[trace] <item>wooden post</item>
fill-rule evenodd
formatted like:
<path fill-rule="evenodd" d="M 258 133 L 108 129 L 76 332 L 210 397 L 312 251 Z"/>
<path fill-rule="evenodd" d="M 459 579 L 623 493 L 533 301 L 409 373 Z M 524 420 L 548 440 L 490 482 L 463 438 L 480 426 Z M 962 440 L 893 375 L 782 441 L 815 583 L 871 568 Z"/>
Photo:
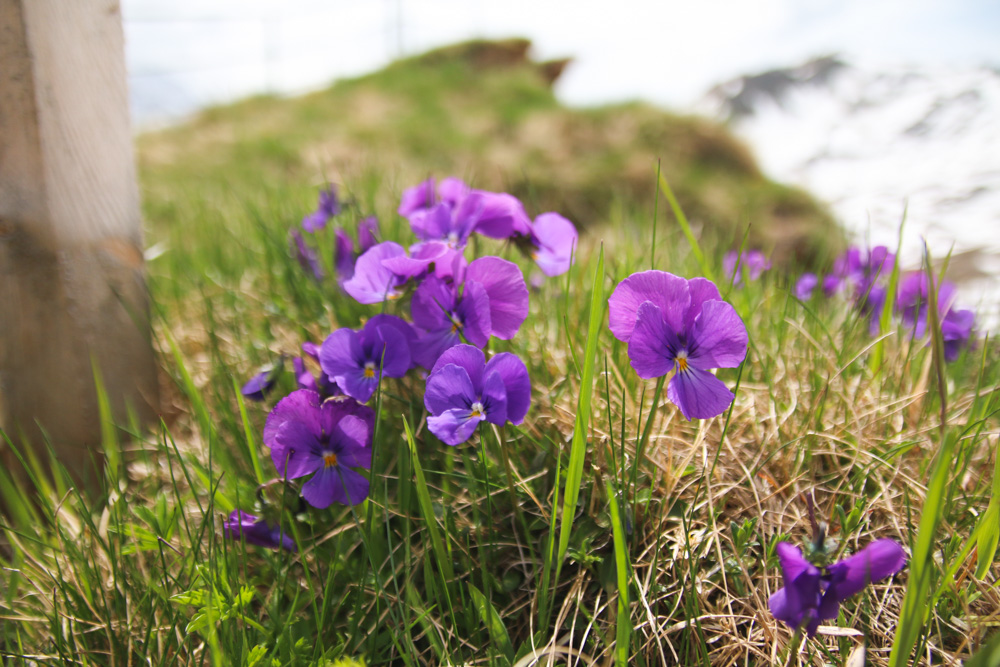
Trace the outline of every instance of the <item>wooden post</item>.
<path fill-rule="evenodd" d="M 60 460 L 79 478 L 88 477 L 89 461 L 99 457 L 100 429 L 92 362 L 99 368 L 117 418 L 123 418 L 128 404 L 142 418 L 151 418 L 158 404 L 156 370 L 150 341 L 147 294 L 143 277 L 142 229 L 129 116 L 120 7 L 116 0 L 0 0 L 0 426 L 7 435 L 44 453 L 39 426 L 46 432 Z"/>

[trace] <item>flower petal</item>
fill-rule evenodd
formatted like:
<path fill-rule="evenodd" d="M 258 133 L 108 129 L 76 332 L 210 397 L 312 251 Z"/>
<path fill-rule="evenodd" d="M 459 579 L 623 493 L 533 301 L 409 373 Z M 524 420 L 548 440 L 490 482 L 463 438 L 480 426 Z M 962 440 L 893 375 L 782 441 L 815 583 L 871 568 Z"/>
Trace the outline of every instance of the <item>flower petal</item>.
<path fill-rule="evenodd" d="M 478 400 L 479 392 L 475 389 L 466 369 L 455 364 L 451 363 L 440 367 L 436 366 L 428 378 L 424 398 L 425 407 L 433 415 L 438 415 L 450 409 L 457 408 L 468 410 L 472 403 Z"/>
<path fill-rule="evenodd" d="M 263 441 L 266 446 L 273 448 L 278 431 L 287 421 L 299 421 L 305 424 L 314 437 L 319 438 L 323 433 L 320 415 L 321 397 L 315 391 L 303 390 L 296 390 L 278 402 L 267 417 L 263 433 Z"/>
<path fill-rule="evenodd" d="M 322 433 L 328 436 L 335 432 L 339 423 L 348 416 L 354 416 L 360 418 L 367 425 L 367 439 L 363 444 L 369 448 L 372 444 L 372 435 L 374 430 L 375 412 L 371 407 L 363 405 L 356 400 L 348 397 L 339 397 L 325 400 L 321 407 L 321 415 Z"/>
<path fill-rule="evenodd" d="M 350 505 L 355 505 L 361 502 L 368 496 L 369 488 L 369 481 L 358 473 L 339 465 L 323 467 L 307 482 L 302 487 L 302 495 L 311 506 L 321 509 L 328 507 L 334 502 Z"/>
<path fill-rule="evenodd" d="M 508 416 L 507 393 L 503 380 L 498 372 L 485 373 L 482 401 L 484 407 L 486 420 L 497 425 L 503 425 L 507 420 Z"/>
<path fill-rule="evenodd" d="M 679 407 L 687 419 L 705 419 L 720 415 L 728 408 L 734 399 L 734 395 L 723 382 L 707 371 L 690 367 L 684 371 L 678 371 L 670 381 L 668 387 L 668 398 Z"/>
<path fill-rule="evenodd" d="M 631 365 L 640 377 L 646 379 L 660 377 L 668 373 L 674 366 L 675 356 L 668 346 L 668 335 L 667 328 L 663 320 L 661 309 L 650 301 L 646 301 L 639 307 L 634 329 L 628 342 L 628 354 Z"/>
<path fill-rule="evenodd" d="M 538 215 L 531 228 L 533 240 L 538 247 L 532 256 L 544 274 L 551 277 L 560 275 L 568 271 L 573 261 L 573 256 L 578 238 L 577 230 L 572 222 L 557 213 L 549 212 Z"/>
<path fill-rule="evenodd" d="M 283 477 L 289 479 L 295 479 L 310 474 L 322 465 L 322 459 L 319 453 L 321 448 L 320 441 L 306 424 L 298 421 L 288 421 L 279 429 L 271 450 L 271 457 L 278 473 Z"/>
<path fill-rule="evenodd" d="M 498 374 L 502 380 L 506 391 L 506 419 L 515 424 L 521 424 L 529 409 L 531 400 L 531 380 L 524 362 L 514 354 L 505 352 L 495 355 L 485 366 L 484 375 L 488 377 L 492 373 Z"/>
<path fill-rule="evenodd" d="M 743 321 L 731 305 L 723 301 L 712 300 L 703 303 L 701 313 L 695 320 L 689 336 L 689 361 L 692 366 L 704 370 L 715 368 L 730 368 L 738 366 L 746 356 L 748 345 L 748 334 Z"/>
<path fill-rule="evenodd" d="M 330 443 L 336 450 L 347 449 L 364 449 L 370 451 L 366 444 L 369 440 L 371 434 L 367 423 L 360 417 L 353 415 L 345 415 L 336 425 L 330 439 Z M 347 465 L 370 467 L 370 452 L 367 466 L 360 463 L 350 463 Z M 342 458 L 339 453 L 337 457 Z"/>
<path fill-rule="evenodd" d="M 609 327 L 616 338 L 627 343 L 635 327 L 639 307 L 648 300 L 660 308 L 667 327 L 674 331 L 683 331 L 684 318 L 692 301 L 687 279 L 662 271 L 651 270 L 633 274 L 618 284 L 609 300 Z"/>
<path fill-rule="evenodd" d="M 451 327 L 451 321 L 449 313 L 455 309 L 456 296 L 454 287 L 445 281 L 434 276 L 428 276 L 420 284 L 414 292 L 411 301 L 411 314 L 414 325 L 426 331 L 432 331 Z"/>
<path fill-rule="evenodd" d="M 865 586 L 890 576 L 901 570 L 906 562 L 906 555 L 902 547 L 893 540 L 887 538 L 874 541 L 852 556 L 831 565 L 827 569 L 830 582 L 820 607 L 820 619 L 835 618 L 837 614 L 836 607 L 839 603 L 864 589 Z"/>
<path fill-rule="evenodd" d="M 528 227 L 530 222 L 521 202 L 515 197 L 507 193 L 496 193 L 477 190 L 480 200 L 480 208 L 476 223 L 475 231 L 492 238 L 499 239 L 509 238 L 517 230 L 522 230 Z"/>
<path fill-rule="evenodd" d="M 410 344 L 396 326 L 383 320 L 374 322 L 370 320 L 360 332 L 362 347 L 365 351 L 366 361 L 374 361 L 376 369 L 381 369 L 381 374 L 388 377 L 403 377 L 411 367 Z M 392 317 L 385 314 L 383 317 Z"/>
<path fill-rule="evenodd" d="M 403 192 L 400 205 L 397 211 L 400 216 L 404 217 L 408 217 L 413 213 L 421 209 L 429 208 L 432 204 L 434 199 L 434 191 L 435 183 L 433 177 L 417 185 L 407 189 Z"/>
<path fill-rule="evenodd" d="M 456 408 L 447 410 L 439 415 L 430 416 L 427 420 L 428 429 L 444 443 L 453 446 L 460 444 L 468 440 L 474 433 L 479 423 L 486 418 L 481 415 L 473 418 L 469 409 Z"/>
<path fill-rule="evenodd" d="M 517 265 L 501 258 L 489 256 L 477 259 L 469 263 L 465 273 L 465 280 L 479 282 L 485 289 L 489 297 L 492 335 L 505 340 L 512 338 L 517 332 L 527 316 L 529 304 L 529 293 L 522 273 Z"/>
<path fill-rule="evenodd" d="M 370 248 L 360 256 L 355 264 L 353 277 L 343 283 L 343 289 L 360 303 L 365 304 L 379 303 L 389 298 L 393 298 L 399 294 L 397 288 L 401 281 L 393 272 L 383 265 L 383 261 L 391 257 L 405 255 L 405 250 L 399 244 L 392 242 L 383 242 Z"/>
<path fill-rule="evenodd" d="M 362 369 L 366 360 L 362 346 L 362 340 L 358 333 L 350 329 L 342 328 L 330 334 L 321 345 L 319 354 L 321 367 L 324 373 L 333 380 L 353 374 Z"/>
<path fill-rule="evenodd" d="M 482 350 L 470 345 L 457 345 L 444 352 L 434 365 L 431 373 L 448 364 L 455 364 L 465 369 L 471 381 L 474 394 L 478 394 L 482 386 L 485 363 L 485 356 Z"/>
<path fill-rule="evenodd" d="M 462 334 L 469 343 L 481 348 L 485 346 L 489 340 L 492 329 L 491 311 L 490 307 L 491 301 L 484 286 L 477 282 L 470 280 L 465 283 L 462 297 L 458 304 L 456 311 L 462 322 Z"/>

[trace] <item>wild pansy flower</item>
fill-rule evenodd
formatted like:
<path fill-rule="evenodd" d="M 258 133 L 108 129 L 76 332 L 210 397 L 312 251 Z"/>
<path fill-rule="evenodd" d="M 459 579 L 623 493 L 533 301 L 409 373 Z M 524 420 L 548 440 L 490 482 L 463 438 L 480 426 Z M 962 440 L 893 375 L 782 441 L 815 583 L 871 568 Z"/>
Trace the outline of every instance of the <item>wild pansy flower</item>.
<path fill-rule="evenodd" d="M 609 299 L 609 326 L 614 336 L 627 344 L 630 362 L 640 377 L 648 379 L 662 376 L 673 370 L 674 374 L 668 385 L 667 396 L 689 420 L 714 417 L 722 413 L 733 401 L 735 395 L 708 369 L 736 367 L 744 360 L 748 347 L 748 335 L 742 320 L 731 305 L 723 301 L 715 284 L 704 278 L 687 279 L 662 271 L 650 270 L 631 275 L 619 284 Z"/>
<path fill-rule="evenodd" d="M 240 510 L 235 510 L 223 522 L 224 535 L 229 539 L 238 540 L 243 539 L 246 543 L 273 549 L 283 548 L 293 552 L 297 551 L 297 547 L 291 536 L 281 530 L 280 526 L 271 526 L 262 519 Z"/>
<path fill-rule="evenodd" d="M 335 186 L 331 183 L 326 190 L 320 190 L 317 210 L 304 217 L 302 221 L 302 228 L 307 232 L 313 233 L 325 227 L 331 218 L 339 214 L 341 210 L 340 203 L 338 199 Z"/>
<path fill-rule="evenodd" d="M 402 246 L 394 242 L 388 241 L 373 246 L 360 256 L 354 266 L 352 277 L 342 284 L 343 289 L 360 303 L 365 304 L 379 303 L 387 299 L 392 300 L 398 298 L 403 292 L 399 289 L 406 281 L 382 264 L 385 259 L 407 255 Z"/>
<path fill-rule="evenodd" d="M 854 555 L 825 567 L 817 567 L 804 557 L 800 548 L 789 543 L 779 542 L 776 547 L 783 574 L 784 586 L 769 597 L 769 606 L 774 617 L 795 629 L 804 628 L 810 637 L 815 636 L 821 621 L 835 619 L 839 612 L 840 603 L 864 589 L 868 584 L 879 581 L 900 571 L 906 562 L 905 551 L 892 539 L 881 539 L 873 542 Z"/>
<path fill-rule="evenodd" d="M 312 274 L 316 281 L 321 281 L 325 275 L 321 265 L 316 251 L 307 244 L 302 234 L 296 228 L 290 231 L 290 246 L 298 262 L 302 268 Z"/>
<path fill-rule="evenodd" d="M 431 368 L 444 350 L 464 341 L 481 348 L 485 346 L 491 336 L 509 340 L 516 334 L 527 315 L 529 298 L 523 275 L 517 265 L 497 257 L 482 257 L 470 263 L 464 273 L 464 281 L 450 282 L 428 275 L 414 293 L 411 308 L 414 325 L 420 330 L 415 355 L 416 362 L 425 368 Z"/>
<path fill-rule="evenodd" d="M 796 282 L 794 289 L 794 294 L 796 298 L 802 301 L 807 301 L 811 299 L 813 292 L 818 284 L 819 280 L 816 274 L 807 272 L 801 275 Z"/>
<path fill-rule="evenodd" d="M 955 361 L 958 357 L 962 348 L 968 345 L 970 341 L 975 322 L 975 314 L 972 310 L 964 309 L 960 310 L 950 309 L 941 322 L 942 335 L 944 347 L 944 356 L 946 361 Z"/>
<path fill-rule="evenodd" d="M 374 393 L 382 377 L 402 377 L 411 368 L 411 340 L 415 338 L 411 326 L 400 318 L 383 314 L 371 318 L 360 331 L 343 328 L 331 333 L 322 344 L 319 353 L 320 364 L 323 371 L 348 396 L 362 402 L 368 401 Z"/>
<path fill-rule="evenodd" d="M 350 398 L 322 400 L 318 393 L 306 390 L 297 390 L 278 402 L 265 423 L 263 441 L 270 448 L 272 461 L 281 476 L 286 479 L 298 479 L 312 475 L 301 487 L 302 497 L 312 506 L 323 509 L 335 502 L 353 505 L 363 502 L 369 491 L 369 480 L 351 468 L 369 469 L 371 465 L 371 441 L 374 424 L 374 411 Z"/>
<path fill-rule="evenodd" d="M 945 358 L 949 362 L 957 359 L 961 350 L 969 341 L 975 321 L 974 311 L 964 309 L 960 310 L 953 308 L 957 288 L 952 282 L 944 281 L 938 286 L 937 301 Z M 901 282 L 897 294 L 896 308 L 906 326 L 912 329 L 914 338 L 923 337 L 927 331 L 930 281 L 925 271 L 908 274 Z"/>
<path fill-rule="evenodd" d="M 293 358 L 293 369 L 297 384 L 299 389 L 306 389 L 317 392 L 324 398 L 343 395 L 336 383 L 332 380 L 320 369 L 318 375 L 314 375 L 312 371 L 306 366 L 308 360 L 319 368 L 319 355 L 320 347 L 311 341 L 307 341 L 302 344 L 303 356 Z"/>
<path fill-rule="evenodd" d="M 431 274 L 442 279 L 452 279 L 456 276 L 462 275 L 468 263 L 465 259 L 462 251 L 452 247 L 446 243 L 438 241 L 427 241 L 412 245 L 409 249 L 409 254 L 398 254 L 382 260 L 382 265 L 390 270 L 399 279 L 405 281 L 411 279 L 420 282 L 424 276 Z"/>
<path fill-rule="evenodd" d="M 723 258 L 723 268 L 726 276 L 737 286 L 742 284 L 744 273 L 749 283 L 758 280 L 763 273 L 771 268 L 771 262 L 760 250 L 752 249 L 741 255 L 738 251 L 728 251 Z"/>
<path fill-rule="evenodd" d="M 538 265 L 544 274 L 550 277 L 558 276 L 568 271 L 573 261 L 573 257 L 578 237 L 577 231 L 573 223 L 558 213 L 550 212 L 538 215 L 534 222 L 528 225 L 514 229 L 513 239 Z"/>
<path fill-rule="evenodd" d="M 423 241 L 443 241 L 456 248 L 463 248 L 472 232 L 476 231 L 492 238 L 509 238 L 516 229 L 524 229 L 529 223 L 520 201 L 508 193 L 495 193 L 471 188 L 457 178 L 446 178 L 438 185 L 436 198 L 433 178 L 406 190 L 403 194 L 398 213 L 409 220 L 414 233 Z"/>
<path fill-rule="evenodd" d="M 501 426 L 508 421 L 521 424 L 530 406 L 531 387 L 530 378 L 523 362 L 512 353 L 499 353 L 486 363 L 484 352 L 472 345 L 457 345 L 444 352 L 436 362 L 427 380 L 424 402 L 430 416 L 427 421 L 429 430 L 446 444 L 454 446 L 468 440 L 482 420 Z"/>
<path fill-rule="evenodd" d="M 249 399 L 257 401 L 263 401 L 268 393 L 272 390 L 279 378 L 284 366 L 284 357 L 280 357 L 276 363 L 263 368 L 246 383 L 241 387 L 241 394 Z"/>
<path fill-rule="evenodd" d="M 336 229 L 334 262 L 338 277 L 338 281 L 342 284 L 353 277 L 356 258 L 354 241 L 344 229 Z M 377 243 L 378 223 L 376 216 L 369 216 L 360 221 L 358 227 L 358 254 L 364 253 Z"/>

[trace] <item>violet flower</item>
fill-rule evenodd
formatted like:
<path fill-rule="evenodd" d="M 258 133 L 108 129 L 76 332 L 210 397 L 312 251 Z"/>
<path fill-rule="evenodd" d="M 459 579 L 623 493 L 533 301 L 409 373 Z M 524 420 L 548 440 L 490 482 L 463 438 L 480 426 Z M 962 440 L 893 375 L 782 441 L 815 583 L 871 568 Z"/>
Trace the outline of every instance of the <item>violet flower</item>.
<path fill-rule="evenodd" d="M 302 268 L 312 274 L 316 281 L 320 281 L 324 278 L 324 273 L 318 257 L 316 251 L 308 245 L 307 245 L 300 231 L 294 228 L 290 233 L 290 246 L 295 255 L 296 259 Z"/>
<path fill-rule="evenodd" d="M 873 542 L 854 555 L 823 568 L 815 566 L 806 559 L 798 547 L 786 542 L 778 542 L 777 551 L 783 574 L 784 586 L 769 597 L 769 606 L 774 617 L 795 629 L 804 628 L 810 637 L 815 636 L 821 621 L 834 619 L 838 616 L 840 603 L 864 589 L 867 585 L 891 576 L 902 569 L 906 561 L 905 551 L 892 539 L 881 539 Z"/>
<path fill-rule="evenodd" d="M 807 301 L 811 299 L 813 292 L 818 284 L 819 280 L 816 274 L 807 272 L 801 275 L 797 281 L 793 290 L 795 297 L 801 301 Z"/>
<path fill-rule="evenodd" d="M 275 364 L 264 367 L 246 383 L 241 387 L 241 393 L 244 397 L 256 401 L 263 401 L 268 393 L 273 389 L 277 382 L 283 369 L 284 359 L 282 356 Z"/>
<path fill-rule="evenodd" d="M 454 248 L 446 243 L 438 241 L 427 241 L 412 245 L 409 249 L 409 255 L 405 254 L 394 255 L 382 260 L 382 266 L 389 269 L 399 280 L 405 281 L 412 279 L 420 283 L 425 275 L 432 274 L 441 279 L 452 279 L 463 274 L 467 264 L 462 251 Z"/>
<path fill-rule="evenodd" d="M 363 501 L 369 493 L 369 480 L 351 468 L 369 469 L 371 465 L 371 447 L 375 411 L 349 398 L 323 400 L 317 393 L 306 390 L 297 390 L 278 402 L 265 423 L 263 441 L 270 448 L 272 461 L 281 476 L 286 479 L 298 479 L 312 475 L 301 487 L 301 494 L 310 505 L 321 509 L 335 502 L 354 505 Z"/>
<path fill-rule="evenodd" d="M 749 283 L 758 280 L 763 273 L 771 268 L 771 262 L 760 250 L 752 249 L 741 255 L 736 251 L 727 252 L 723 260 L 723 268 L 726 276 L 732 281 L 734 286 L 738 286 L 742 284 L 744 273 Z"/>
<path fill-rule="evenodd" d="M 367 402 L 374 393 L 382 376 L 401 378 L 411 368 L 411 340 L 415 337 L 409 324 L 397 317 L 389 315 L 378 315 L 370 319 L 360 331 L 343 328 L 334 332 L 323 342 L 319 352 L 320 365 L 324 373 L 347 395 L 361 402 Z"/>
<path fill-rule="evenodd" d="M 508 421 L 521 424 L 530 406 L 531 387 L 530 378 L 523 362 L 512 353 L 499 353 L 486 363 L 483 351 L 471 345 L 457 345 L 444 352 L 434 366 L 427 380 L 424 402 L 430 415 L 427 421 L 429 430 L 446 444 L 454 446 L 468 440 L 482 420 L 501 426 Z"/>
<path fill-rule="evenodd" d="M 956 361 L 963 347 L 967 346 L 970 342 L 975 320 L 975 314 L 972 310 L 964 309 L 960 310 L 950 309 L 941 322 L 942 335 L 944 346 L 944 356 L 946 361 Z"/>
<path fill-rule="evenodd" d="M 908 274 L 900 282 L 897 294 L 896 309 L 900 314 L 904 324 L 913 329 L 914 336 L 918 338 L 923 337 L 926 332 L 928 317 L 930 282 L 926 273 L 922 271 Z M 942 318 L 952 307 L 956 291 L 956 287 L 952 282 L 945 281 L 938 285 L 937 300 L 938 311 Z"/>
<path fill-rule="evenodd" d="M 387 241 L 376 245 L 364 252 L 355 263 L 352 277 L 342 284 L 344 290 L 361 304 L 372 304 L 398 298 L 403 292 L 399 289 L 406 281 L 382 264 L 385 259 L 407 255 L 406 251 L 399 244 Z"/>
<path fill-rule="evenodd" d="M 315 375 L 306 365 L 306 359 L 311 360 L 318 367 L 320 363 L 319 356 L 320 347 L 311 341 L 307 341 L 302 344 L 303 356 L 293 358 L 293 369 L 297 384 L 299 389 L 307 389 L 318 393 L 324 398 L 344 395 L 335 382 L 331 379 L 320 369 L 319 375 Z"/>
<path fill-rule="evenodd" d="M 235 510 L 223 522 L 224 535 L 229 539 L 238 540 L 243 539 L 246 543 L 273 549 L 283 548 L 293 552 L 297 551 L 297 547 L 292 537 L 281 530 L 280 526 L 271 526 L 262 519 L 240 510 Z"/>
<path fill-rule="evenodd" d="M 331 218 L 339 214 L 341 209 L 339 201 L 337 197 L 336 187 L 331 183 L 326 190 L 321 190 L 319 194 L 319 200 L 317 210 L 303 218 L 302 223 L 302 228 L 307 232 L 313 233 L 325 227 Z"/>
<path fill-rule="evenodd" d="M 733 401 L 735 395 L 708 369 L 736 367 L 744 360 L 748 347 L 748 335 L 742 320 L 731 305 L 722 301 L 716 286 L 705 278 L 685 279 L 663 271 L 651 270 L 631 275 L 619 284 L 609 299 L 609 326 L 614 336 L 628 345 L 628 355 L 632 366 L 641 378 L 656 378 L 675 370 L 668 386 L 667 396 L 689 420 L 714 417 L 722 413 Z"/>
<path fill-rule="evenodd" d="M 515 241 L 538 265 L 544 274 L 550 277 L 558 276 L 568 271 L 572 264 L 578 236 L 577 231 L 572 222 L 557 213 L 550 212 L 539 215 L 534 222 L 512 237 Z"/>

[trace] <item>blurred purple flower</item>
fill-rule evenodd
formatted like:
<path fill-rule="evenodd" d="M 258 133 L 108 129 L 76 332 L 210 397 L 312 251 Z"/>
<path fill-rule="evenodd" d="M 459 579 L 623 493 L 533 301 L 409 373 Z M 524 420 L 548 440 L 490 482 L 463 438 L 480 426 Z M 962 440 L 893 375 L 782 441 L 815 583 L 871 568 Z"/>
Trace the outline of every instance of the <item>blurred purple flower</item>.
<path fill-rule="evenodd" d="M 268 393 L 272 390 L 279 378 L 284 366 L 284 357 L 280 357 L 276 363 L 263 368 L 246 383 L 241 387 L 241 394 L 247 398 L 256 401 L 263 401 Z"/>
<path fill-rule="evenodd" d="M 342 284 L 353 277 L 354 273 L 355 258 L 353 241 L 348 233 L 342 229 L 336 229 L 335 240 L 334 264 L 337 275 L 338 282 Z"/>
<path fill-rule="evenodd" d="M 303 356 L 293 358 L 293 368 L 297 383 L 299 389 L 306 389 L 317 392 L 324 398 L 343 395 L 336 383 L 327 376 L 321 369 L 317 377 L 306 365 L 306 359 L 310 360 L 318 367 L 320 363 L 319 358 L 319 346 L 309 340 L 302 344 Z"/>
<path fill-rule="evenodd" d="M 667 396 L 681 411 L 687 419 L 713 417 L 722 413 L 733 401 L 735 395 L 708 369 L 736 367 L 744 360 L 748 347 L 748 335 L 742 320 L 731 305 L 722 301 L 716 286 L 705 278 L 685 279 L 663 271 L 650 270 L 631 275 L 619 284 L 609 299 L 609 326 L 616 338 L 626 343 L 631 364 L 641 378 L 655 378 L 676 371 L 668 386 Z"/>
<path fill-rule="evenodd" d="M 457 275 L 461 275 L 465 270 L 467 263 L 461 250 L 456 249 L 441 241 L 426 241 L 412 245 L 409 250 L 409 254 L 394 255 L 383 260 L 381 264 L 403 281 L 414 279 L 417 283 L 430 273 L 442 279 L 451 279 Z"/>
<path fill-rule="evenodd" d="M 240 510 L 235 510 L 223 522 L 223 530 L 226 537 L 237 541 L 242 539 L 249 544 L 275 549 L 283 548 L 293 552 L 297 551 L 297 547 L 291 536 L 281 531 L 280 526 L 270 526 L 262 519 Z"/>
<path fill-rule="evenodd" d="M 824 568 L 818 567 L 806 560 L 799 548 L 789 543 L 778 542 L 777 551 L 783 574 L 784 586 L 769 597 L 769 606 L 774 617 L 795 629 L 802 627 L 810 637 L 815 635 L 821 621 L 835 619 L 839 612 L 840 603 L 864 589 L 867 585 L 891 576 L 902 569 L 906 561 L 905 551 L 892 539 L 881 539 L 873 542 L 854 555 Z"/>
<path fill-rule="evenodd" d="M 759 250 L 754 249 L 748 251 L 741 256 L 737 251 L 728 251 L 723 260 L 723 268 L 726 276 L 737 286 L 742 284 L 743 275 L 750 283 L 758 280 L 763 273 L 771 268 L 771 261 Z"/>
<path fill-rule="evenodd" d="M 812 296 L 814 290 L 818 283 L 818 278 L 815 273 L 803 273 L 797 281 L 794 288 L 794 294 L 796 298 L 802 301 L 808 301 Z"/>
<path fill-rule="evenodd" d="M 374 393 L 382 376 L 401 378 L 411 368 L 411 340 L 414 336 L 409 324 L 397 317 L 389 315 L 379 315 L 370 319 L 360 331 L 343 328 L 334 332 L 323 342 L 319 352 L 319 357 L 322 370 L 348 396 L 362 402 L 368 401 Z"/>
<path fill-rule="evenodd" d="M 343 289 L 360 303 L 365 304 L 379 303 L 387 299 L 392 300 L 399 297 L 402 293 L 399 289 L 406 281 L 384 265 L 384 260 L 407 255 L 406 251 L 397 243 L 387 241 L 371 247 L 360 256 L 355 264 L 352 277 L 343 283 Z"/>
<path fill-rule="evenodd" d="M 311 273 L 315 280 L 320 281 L 324 278 L 324 273 L 317 254 L 315 250 L 306 243 L 302 234 L 296 228 L 290 231 L 290 245 L 292 250 L 295 254 L 296 259 L 302 268 Z"/>
<path fill-rule="evenodd" d="M 482 420 L 501 426 L 508 421 L 521 424 L 530 406 L 531 390 L 530 378 L 523 362 L 512 353 L 499 353 L 487 362 L 481 349 L 468 345 L 457 345 L 444 352 L 435 364 L 428 378 L 424 400 L 429 416 L 427 422 L 429 430 L 446 444 L 454 446 L 468 440 Z"/>
<path fill-rule="evenodd" d="M 263 441 L 270 448 L 272 460 L 282 478 L 295 479 L 312 476 L 301 488 L 302 497 L 313 506 L 322 509 L 336 502 L 353 505 L 363 502 L 369 491 L 369 480 L 351 468 L 369 469 L 371 465 L 371 441 L 374 424 L 374 411 L 349 398 L 323 400 L 316 392 L 299 389 L 278 402 L 265 423 Z"/>
<path fill-rule="evenodd" d="M 908 274 L 901 280 L 897 293 L 896 308 L 906 326 L 912 328 L 915 337 L 919 338 L 925 336 L 928 317 L 927 313 L 929 304 L 930 281 L 926 273 L 922 271 Z M 938 285 L 937 300 L 938 313 L 943 317 L 952 308 L 956 291 L 955 285 L 947 280 Z"/>
<path fill-rule="evenodd" d="M 329 184 L 327 190 L 321 190 L 319 194 L 318 209 L 302 219 L 302 228 L 307 232 L 313 233 L 325 227 L 331 218 L 339 214 L 341 207 L 338 199 L 335 185 Z"/>
<path fill-rule="evenodd" d="M 941 324 L 944 347 L 944 356 L 946 361 L 955 361 L 958 357 L 962 348 L 968 345 L 971 337 L 975 322 L 975 314 L 972 310 L 964 309 L 960 310 L 950 309 L 942 320 Z"/>

